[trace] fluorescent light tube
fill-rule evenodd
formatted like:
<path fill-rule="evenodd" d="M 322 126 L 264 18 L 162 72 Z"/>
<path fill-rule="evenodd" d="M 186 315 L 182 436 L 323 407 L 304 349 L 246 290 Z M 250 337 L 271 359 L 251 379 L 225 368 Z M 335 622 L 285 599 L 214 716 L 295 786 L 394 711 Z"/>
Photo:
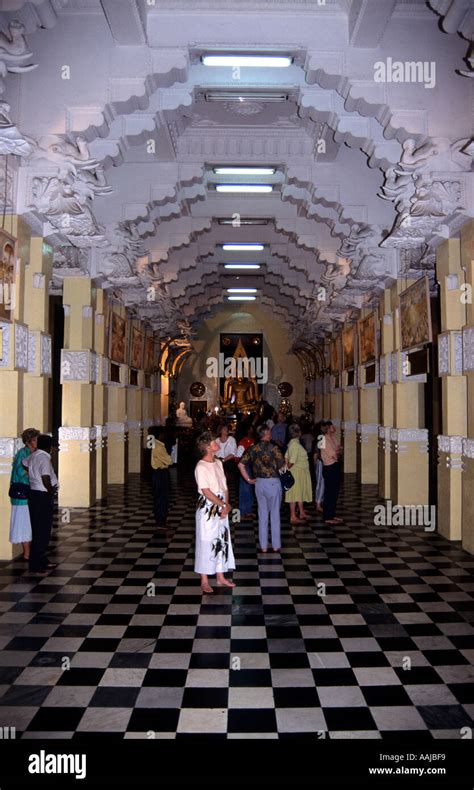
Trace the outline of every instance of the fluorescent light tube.
<path fill-rule="evenodd" d="M 274 175 L 277 169 L 273 167 L 245 167 L 236 166 L 234 167 L 214 167 L 213 172 L 218 175 Z"/>
<path fill-rule="evenodd" d="M 224 243 L 221 248 L 225 251 L 252 251 L 250 252 L 263 251 L 264 249 L 264 244 L 260 243 Z"/>
<path fill-rule="evenodd" d="M 228 293 L 256 293 L 258 289 L 254 288 L 228 288 L 226 289 Z"/>
<path fill-rule="evenodd" d="M 234 227 L 239 227 L 244 225 L 249 226 L 261 226 L 269 224 L 270 220 L 266 218 L 241 218 L 237 221 L 231 218 L 220 218 L 217 220 L 219 225 L 230 225 Z"/>
<path fill-rule="evenodd" d="M 217 192 L 226 193 L 256 193 L 260 194 L 265 193 L 269 193 L 273 191 L 273 185 L 251 184 L 217 184 L 215 188 Z"/>
<path fill-rule="evenodd" d="M 261 268 L 260 264 L 231 264 L 227 263 L 223 265 L 225 269 L 240 270 L 252 270 L 259 269 Z"/>
<path fill-rule="evenodd" d="M 256 300 L 256 296 L 246 296 L 242 295 L 244 296 L 228 296 L 227 299 L 229 301 L 252 301 Z"/>
<path fill-rule="evenodd" d="M 236 92 L 222 91 L 210 91 L 205 94 L 205 102 L 242 102 L 251 101 L 272 103 L 279 102 L 286 102 L 288 99 L 288 93 L 274 93 L 266 91 L 244 92 L 240 93 Z"/>
<path fill-rule="evenodd" d="M 265 55 L 248 55 L 228 54 L 212 55 L 208 54 L 202 56 L 201 60 L 204 66 L 221 67 L 242 67 L 265 68 L 286 68 L 290 66 L 292 62 L 292 58 L 287 56 Z"/>

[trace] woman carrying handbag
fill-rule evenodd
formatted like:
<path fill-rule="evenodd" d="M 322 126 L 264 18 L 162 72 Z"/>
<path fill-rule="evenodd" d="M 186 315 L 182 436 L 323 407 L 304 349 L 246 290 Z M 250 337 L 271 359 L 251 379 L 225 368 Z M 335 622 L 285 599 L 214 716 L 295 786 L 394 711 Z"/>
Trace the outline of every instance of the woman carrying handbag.
<path fill-rule="evenodd" d="M 22 462 L 26 458 L 36 450 L 39 431 L 32 428 L 24 430 L 21 437 L 24 445 L 16 454 L 13 461 L 9 493 L 12 507 L 11 511 L 9 540 L 13 544 L 23 544 L 23 559 L 29 560 L 32 532 L 28 504 L 29 480 L 28 474 Z"/>

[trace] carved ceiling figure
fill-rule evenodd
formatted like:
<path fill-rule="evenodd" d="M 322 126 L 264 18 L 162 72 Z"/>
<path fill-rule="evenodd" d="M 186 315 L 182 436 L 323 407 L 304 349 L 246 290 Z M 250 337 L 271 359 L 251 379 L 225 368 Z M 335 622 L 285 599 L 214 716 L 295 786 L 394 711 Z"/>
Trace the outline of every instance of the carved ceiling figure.
<path fill-rule="evenodd" d="M 40 139 L 37 155 L 38 159 L 44 159 L 59 166 L 58 177 L 63 180 L 75 179 L 75 192 L 84 199 L 101 195 L 110 194 L 113 190 L 107 183 L 103 166 L 97 159 L 90 157 L 87 142 L 81 137 L 77 137 L 74 144 L 57 135 L 47 135 Z"/>
<path fill-rule="evenodd" d="M 416 187 L 415 195 L 412 199 L 412 207 L 409 215 L 416 217 L 443 217 L 453 212 L 459 205 L 461 195 L 460 182 L 450 181 L 443 182 L 438 180 L 430 182 L 424 176 L 420 176 L 415 179 Z"/>
<path fill-rule="evenodd" d="M 24 35 L 25 31 L 25 26 L 18 20 L 13 20 L 8 24 L 9 35 L 0 31 L 0 78 L 7 76 L 8 73 L 16 73 L 20 74 L 36 69 L 38 64 L 25 64 L 24 61 L 33 55 L 28 50 L 28 46 Z M 0 79 L 0 94 L 5 90 L 4 81 Z"/>
<path fill-rule="evenodd" d="M 388 167 L 385 173 L 385 183 L 377 194 L 380 198 L 394 202 L 397 209 L 405 198 L 407 200 L 414 190 L 413 178 L 411 173 L 403 174 L 398 170 L 396 166 Z"/>
<path fill-rule="evenodd" d="M 34 141 L 24 135 L 22 135 L 14 124 L 9 115 L 10 109 L 10 105 L 5 101 L 0 101 L 0 155 L 4 155 L 13 154 L 19 156 L 29 156 L 33 151 L 35 147 Z"/>
<path fill-rule="evenodd" d="M 75 194 L 72 186 L 61 181 L 56 177 L 34 177 L 32 187 L 32 206 L 45 216 L 52 226 L 69 237 L 90 236 L 102 236 L 90 209 L 87 205 L 82 205 Z"/>
<path fill-rule="evenodd" d="M 12 20 L 8 25 L 10 36 L 9 36 L 0 31 L 0 56 L 6 54 L 14 56 L 31 56 L 32 53 L 28 53 L 28 46 L 24 35 L 25 31 L 25 26 L 18 20 Z"/>
<path fill-rule="evenodd" d="M 396 168 L 396 172 L 402 175 L 410 171 L 419 170 L 421 165 L 425 164 L 431 157 L 439 154 L 439 149 L 435 142 L 428 141 L 421 145 L 417 149 L 415 140 L 409 137 L 402 145 L 403 152 L 399 164 L 400 169 Z"/>
<path fill-rule="evenodd" d="M 196 332 L 190 325 L 187 319 L 179 319 L 176 323 L 177 328 L 184 337 L 188 338 L 192 335 L 196 334 Z"/>
<path fill-rule="evenodd" d="M 350 261 L 345 258 L 340 258 L 334 263 L 328 263 L 325 271 L 321 278 L 323 282 L 327 283 L 335 287 L 341 287 L 344 283 L 351 270 Z"/>
<path fill-rule="evenodd" d="M 349 235 L 342 241 L 339 251 L 339 254 L 343 256 L 350 256 L 354 254 L 363 241 L 369 238 L 373 232 L 371 226 L 365 223 L 352 223 Z"/>

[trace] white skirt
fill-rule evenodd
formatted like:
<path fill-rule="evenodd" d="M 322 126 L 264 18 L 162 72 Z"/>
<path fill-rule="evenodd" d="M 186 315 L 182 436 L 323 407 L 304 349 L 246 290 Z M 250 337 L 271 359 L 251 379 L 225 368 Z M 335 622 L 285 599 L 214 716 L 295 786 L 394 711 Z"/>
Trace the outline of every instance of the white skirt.
<path fill-rule="evenodd" d="M 214 515 L 208 518 L 210 510 L 214 505 L 205 498 L 205 504 L 196 510 L 196 533 L 195 572 L 201 574 L 211 575 L 235 569 L 235 561 L 232 546 L 228 517 L 222 518 L 218 515 Z"/>
<path fill-rule="evenodd" d="M 11 512 L 9 541 L 14 544 L 32 541 L 32 533 L 28 505 L 12 505 Z"/>

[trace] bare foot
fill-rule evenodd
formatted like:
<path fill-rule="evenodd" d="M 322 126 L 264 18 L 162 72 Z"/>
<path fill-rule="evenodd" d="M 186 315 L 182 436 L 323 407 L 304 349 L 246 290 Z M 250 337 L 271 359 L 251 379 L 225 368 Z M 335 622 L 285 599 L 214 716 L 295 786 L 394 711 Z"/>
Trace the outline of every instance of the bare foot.
<path fill-rule="evenodd" d="M 212 594 L 213 592 L 213 591 L 212 587 L 208 584 L 206 585 L 201 585 L 201 590 L 203 594 Z"/>
<path fill-rule="evenodd" d="M 229 580 L 224 577 L 220 578 L 218 576 L 217 581 L 218 586 L 236 587 L 236 584 Z"/>

